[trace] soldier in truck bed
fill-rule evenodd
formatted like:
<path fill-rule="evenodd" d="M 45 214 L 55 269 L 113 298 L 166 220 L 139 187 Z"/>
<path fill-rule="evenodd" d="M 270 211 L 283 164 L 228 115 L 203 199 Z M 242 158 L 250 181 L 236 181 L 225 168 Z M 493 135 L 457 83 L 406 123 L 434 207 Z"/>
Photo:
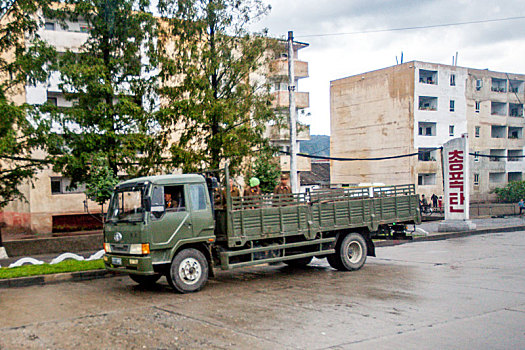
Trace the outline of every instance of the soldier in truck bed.
<path fill-rule="evenodd" d="M 289 175 L 284 173 L 281 176 L 280 180 L 280 184 L 278 184 L 275 188 L 273 192 L 275 194 L 291 194 L 292 192 L 290 187 L 288 183 L 289 177 Z"/>

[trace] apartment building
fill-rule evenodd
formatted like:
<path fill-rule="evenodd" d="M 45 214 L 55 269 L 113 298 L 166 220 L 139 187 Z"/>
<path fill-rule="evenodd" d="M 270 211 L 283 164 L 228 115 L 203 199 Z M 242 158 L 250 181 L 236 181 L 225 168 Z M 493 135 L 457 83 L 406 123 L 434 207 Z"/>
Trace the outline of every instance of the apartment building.
<path fill-rule="evenodd" d="M 468 133 L 471 153 L 477 153 L 471 157 L 471 200 L 484 200 L 493 198 L 492 190 L 509 182 L 522 179 L 525 168 L 522 156 L 525 145 L 523 134 L 524 119 L 523 110 L 525 75 L 489 71 L 448 65 L 414 61 L 337 80 L 331 82 L 331 155 L 336 157 L 369 158 L 417 153 L 417 156 L 375 161 L 331 162 L 332 185 L 349 185 L 364 182 L 381 182 L 389 184 L 416 183 L 419 194 L 443 194 L 441 158 L 439 147 L 452 138 Z"/>
<path fill-rule="evenodd" d="M 7 224 L 4 232 L 27 232 L 47 234 L 60 230 L 73 230 L 77 227 L 96 227 L 101 225 L 96 217 L 100 212 L 100 205 L 87 199 L 82 186 L 74 190 L 68 189 L 71 180 L 48 168 L 41 171 L 29 182 L 23 185 L 21 189 L 27 200 L 13 201 L 0 212 L 0 221 Z M 68 49 L 76 50 L 89 38 L 89 29 L 86 23 L 81 21 L 75 22 L 67 22 L 67 28 L 62 27 L 57 21 L 47 20 L 44 25 L 38 32 L 41 37 L 56 48 L 60 52 L 64 52 Z M 47 101 L 59 106 L 65 107 L 70 106 L 71 102 L 65 99 L 59 87 L 60 79 L 59 74 L 53 74 L 47 82 L 34 85 L 27 85 L 22 93 L 15 98 L 18 103 L 41 104 Z M 274 106 L 277 113 L 288 113 L 287 56 L 276 57 L 272 65 L 272 93 L 274 97 Z M 286 129 L 271 125 L 267 131 L 267 135 L 273 143 L 286 149 L 289 138 L 289 134 Z M 296 60 L 295 72 L 297 81 L 308 76 L 308 62 L 299 61 L 297 51 L 309 45 L 304 43 L 294 43 L 294 53 Z M 309 106 L 308 93 L 300 91 L 297 95 L 297 105 L 298 111 Z M 299 133 L 299 140 L 309 140 L 309 128 L 304 126 Z M 281 156 L 281 165 L 284 171 L 289 171 L 289 164 L 288 157 Z M 310 163 L 301 160 L 298 169 L 302 171 L 310 171 Z M 37 152 L 33 156 L 40 159 L 44 156 Z"/>
<path fill-rule="evenodd" d="M 284 123 L 280 125 L 276 124 L 268 125 L 266 132 L 266 136 L 274 146 L 278 147 L 282 151 L 289 151 L 290 145 L 290 135 L 288 122 L 289 114 L 289 93 L 288 88 L 289 84 L 288 61 L 286 43 L 283 43 L 281 52 L 271 64 L 269 77 L 271 86 L 271 93 L 273 97 L 273 106 L 275 113 L 281 116 Z M 295 41 L 293 46 L 294 58 L 294 84 L 296 88 L 295 99 L 296 97 L 296 109 L 298 113 L 309 107 L 309 92 L 299 91 L 299 80 L 309 77 L 308 68 L 308 62 L 299 59 L 299 50 L 310 46 L 306 43 Z M 299 141 L 310 140 L 310 130 L 309 126 L 297 123 L 297 149 L 300 151 Z M 298 172 L 306 172 L 311 170 L 311 163 L 309 158 L 301 157 L 297 157 L 297 168 Z M 281 155 L 279 159 L 281 170 L 285 172 L 290 172 L 290 157 L 287 155 Z"/>

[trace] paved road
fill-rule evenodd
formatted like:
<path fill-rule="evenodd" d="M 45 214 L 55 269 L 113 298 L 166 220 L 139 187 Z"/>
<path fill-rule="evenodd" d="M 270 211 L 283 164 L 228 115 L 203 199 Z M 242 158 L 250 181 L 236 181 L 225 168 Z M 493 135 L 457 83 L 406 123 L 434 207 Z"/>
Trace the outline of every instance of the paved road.
<path fill-rule="evenodd" d="M 173 294 L 163 279 L 155 290 L 139 289 L 126 276 L 85 282 L 0 290 L 0 349 L 22 348 L 49 349 L 91 349 L 95 348 L 150 349 L 235 348 L 248 349 L 426 349 L 512 349 L 525 348 L 525 232 L 509 232 L 442 241 L 416 243 L 377 249 L 378 258 L 370 258 L 362 271 L 343 273 L 332 270 L 322 259 L 306 270 L 295 270 L 282 266 L 266 266 L 221 273 L 200 293 L 189 295 Z"/>

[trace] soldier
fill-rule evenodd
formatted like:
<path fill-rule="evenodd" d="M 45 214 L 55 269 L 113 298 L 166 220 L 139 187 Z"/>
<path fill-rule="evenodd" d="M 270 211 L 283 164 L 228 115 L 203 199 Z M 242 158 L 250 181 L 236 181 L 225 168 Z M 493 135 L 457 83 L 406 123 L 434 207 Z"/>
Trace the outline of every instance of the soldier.
<path fill-rule="evenodd" d="M 280 180 L 280 184 L 276 186 L 273 193 L 276 194 L 291 194 L 292 192 L 290 187 L 288 183 L 289 177 L 289 175 L 284 173 L 281 176 Z"/>
<path fill-rule="evenodd" d="M 289 178 L 288 174 L 283 173 L 282 175 L 281 173 L 280 183 L 275 188 L 273 192 L 277 197 L 273 204 L 276 206 L 283 205 L 287 205 L 292 199 L 292 193 L 291 188 L 288 183 Z"/>
<path fill-rule="evenodd" d="M 244 197 L 262 195 L 262 193 L 259 186 L 260 184 L 259 178 L 253 177 L 249 180 L 249 185 L 244 191 Z"/>
<path fill-rule="evenodd" d="M 262 194 L 260 187 L 259 188 L 260 183 L 259 179 L 255 177 L 252 177 L 249 181 L 249 186 L 244 190 L 243 201 L 244 202 L 246 202 L 245 207 L 246 207 L 250 209 L 255 209 L 259 208 L 261 203 L 259 199 L 255 199 L 251 198 L 251 199 L 248 197 L 255 196 L 261 196 Z"/>
<path fill-rule="evenodd" d="M 232 198 L 235 197 L 240 197 L 240 191 L 238 187 L 234 185 L 234 182 L 232 178 L 229 179 L 230 191 L 230 195 Z M 225 205 L 226 203 L 226 188 L 225 186 L 222 190 L 222 204 Z"/>

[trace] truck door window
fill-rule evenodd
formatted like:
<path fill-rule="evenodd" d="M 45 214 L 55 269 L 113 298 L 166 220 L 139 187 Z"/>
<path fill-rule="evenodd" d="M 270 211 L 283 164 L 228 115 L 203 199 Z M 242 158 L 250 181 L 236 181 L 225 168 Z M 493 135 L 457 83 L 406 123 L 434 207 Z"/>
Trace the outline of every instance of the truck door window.
<path fill-rule="evenodd" d="M 206 192 L 203 184 L 196 184 L 190 186 L 191 208 L 192 211 L 201 210 L 205 210 L 206 208 Z"/>
<path fill-rule="evenodd" d="M 171 212 L 175 211 L 179 212 L 182 211 L 186 211 L 186 203 L 184 191 L 184 185 L 178 185 L 174 186 L 164 186 L 164 205 L 167 212 Z"/>
<path fill-rule="evenodd" d="M 163 215 L 165 211 L 164 192 L 164 187 L 160 186 L 156 186 L 152 188 L 151 201 L 151 212 L 155 218 L 159 218 Z"/>

